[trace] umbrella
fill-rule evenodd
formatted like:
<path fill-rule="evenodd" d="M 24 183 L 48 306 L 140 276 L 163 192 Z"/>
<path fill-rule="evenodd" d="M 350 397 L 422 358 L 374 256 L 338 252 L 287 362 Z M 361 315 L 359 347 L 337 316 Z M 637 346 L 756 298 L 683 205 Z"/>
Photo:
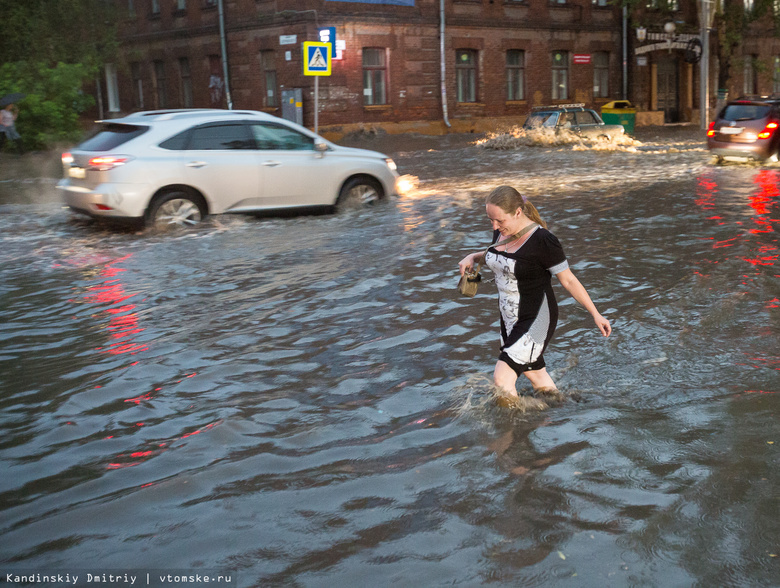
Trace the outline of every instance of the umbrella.
<path fill-rule="evenodd" d="M 15 103 L 20 101 L 26 97 L 26 94 L 22 93 L 13 93 L 3 96 L 0 100 L 0 108 L 7 106 L 7 105 Z"/>

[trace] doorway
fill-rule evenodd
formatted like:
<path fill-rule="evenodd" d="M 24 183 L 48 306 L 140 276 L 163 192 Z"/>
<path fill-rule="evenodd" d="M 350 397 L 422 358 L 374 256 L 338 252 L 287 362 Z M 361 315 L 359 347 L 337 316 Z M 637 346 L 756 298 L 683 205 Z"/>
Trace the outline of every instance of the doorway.
<path fill-rule="evenodd" d="M 679 122 L 680 118 L 679 109 L 679 90 L 678 67 L 676 56 L 672 55 L 659 55 L 657 63 L 657 108 L 664 111 L 664 123 L 674 123 Z"/>

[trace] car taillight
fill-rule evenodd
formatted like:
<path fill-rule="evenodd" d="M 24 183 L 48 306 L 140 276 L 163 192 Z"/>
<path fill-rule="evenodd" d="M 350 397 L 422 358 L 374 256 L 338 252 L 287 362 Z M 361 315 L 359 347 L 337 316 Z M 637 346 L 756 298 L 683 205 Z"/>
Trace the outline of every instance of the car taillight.
<path fill-rule="evenodd" d="M 94 157 L 89 160 L 88 165 L 91 168 L 100 171 L 107 171 L 125 164 L 132 158 L 124 156 L 100 156 L 98 157 Z"/>
<path fill-rule="evenodd" d="M 758 139 L 767 139 L 771 137 L 773 133 L 778 127 L 778 122 L 769 122 L 766 126 L 762 132 L 758 134 Z"/>
<path fill-rule="evenodd" d="M 71 153 L 67 152 L 63 153 L 62 153 L 61 159 L 64 166 L 68 166 L 73 163 L 74 159 Z"/>
<path fill-rule="evenodd" d="M 708 128 L 707 135 L 709 137 L 714 136 L 715 132 L 714 128 L 715 122 L 713 122 L 715 121 L 711 122 Z"/>

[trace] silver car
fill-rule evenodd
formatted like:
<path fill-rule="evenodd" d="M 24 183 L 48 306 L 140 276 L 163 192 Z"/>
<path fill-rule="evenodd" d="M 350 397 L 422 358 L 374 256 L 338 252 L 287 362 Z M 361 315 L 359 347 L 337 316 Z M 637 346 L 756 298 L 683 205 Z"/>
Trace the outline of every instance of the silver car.
<path fill-rule="evenodd" d="M 581 103 L 552 106 L 535 107 L 527 117 L 523 126 L 525 130 L 544 129 L 549 129 L 557 133 L 570 132 L 591 139 L 611 139 L 624 135 L 625 131 L 623 125 L 605 124 L 597 112 L 587 108 Z"/>
<path fill-rule="evenodd" d="M 65 177 L 57 184 L 69 209 L 94 217 L 117 220 L 137 220 L 154 227 L 194 225 L 209 214 L 285 209 L 334 208 L 364 206 L 397 194 L 398 173 L 394 162 L 381 153 L 335 145 L 298 124 L 261 112 L 216 110 L 169 110 L 136 113 L 123 118 L 101 121 L 98 133 L 62 157 Z"/>

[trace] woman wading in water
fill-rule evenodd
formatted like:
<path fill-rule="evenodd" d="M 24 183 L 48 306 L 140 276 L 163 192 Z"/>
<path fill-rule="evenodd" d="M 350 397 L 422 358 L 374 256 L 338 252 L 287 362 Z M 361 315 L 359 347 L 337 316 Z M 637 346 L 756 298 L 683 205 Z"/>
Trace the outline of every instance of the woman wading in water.
<path fill-rule="evenodd" d="M 558 401 L 562 398 L 546 369 L 543 354 L 553 335 L 557 323 L 558 311 L 552 285 L 552 275 L 556 275 L 562 285 L 592 316 L 596 325 L 606 338 L 612 333 L 610 323 L 599 313 L 586 290 L 570 270 L 560 242 L 546 227 L 536 208 L 512 187 L 502 186 L 495 189 L 486 199 L 486 211 L 493 227 L 493 244 L 484 252 L 472 253 L 459 262 L 461 276 L 479 263 L 485 263 L 494 273 L 499 295 L 501 350 L 494 372 L 494 383 L 511 401 L 517 400 L 516 381 L 521 373 L 531 381 L 536 398 Z"/>

